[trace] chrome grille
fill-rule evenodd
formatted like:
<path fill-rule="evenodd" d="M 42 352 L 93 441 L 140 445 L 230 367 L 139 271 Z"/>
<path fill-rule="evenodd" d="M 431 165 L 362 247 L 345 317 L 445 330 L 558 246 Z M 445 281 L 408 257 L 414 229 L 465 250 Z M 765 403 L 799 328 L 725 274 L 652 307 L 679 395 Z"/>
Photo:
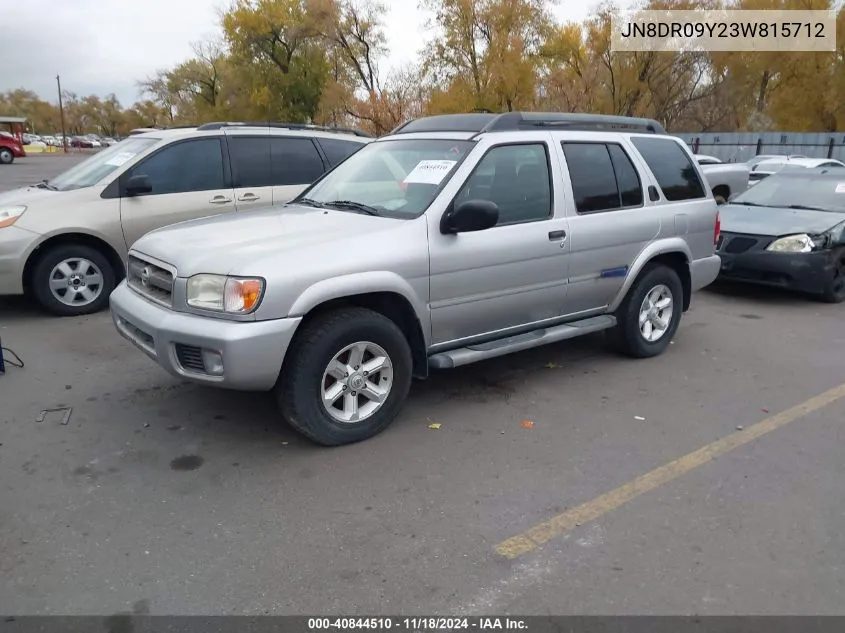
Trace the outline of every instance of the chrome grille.
<path fill-rule="evenodd" d="M 156 302 L 168 306 L 172 306 L 172 296 L 174 277 L 170 271 L 157 265 L 130 254 L 127 265 L 127 284 L 138 293 Z"/>

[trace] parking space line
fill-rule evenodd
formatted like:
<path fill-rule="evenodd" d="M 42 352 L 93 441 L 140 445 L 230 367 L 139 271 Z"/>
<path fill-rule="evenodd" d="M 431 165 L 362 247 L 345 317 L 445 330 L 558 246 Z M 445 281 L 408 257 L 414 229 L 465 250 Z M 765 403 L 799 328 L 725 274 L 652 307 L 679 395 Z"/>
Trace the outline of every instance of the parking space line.
<path fill-rule="evenodd" d="M 672 481 L 680 476 L 762 436 L 827 406 L 845 397 L 845 382 L 804 402 L 761 421 L 743 430 L 738 431 L 659 467 L 624 484 L 613 490 L 539 524 L 494 546 L 495 551 L 504 558 L 513 559 L 532 551 L 538 546 L 563 535 L 578 526 L 596 519 L 616 509 L 639 496 Z"/>

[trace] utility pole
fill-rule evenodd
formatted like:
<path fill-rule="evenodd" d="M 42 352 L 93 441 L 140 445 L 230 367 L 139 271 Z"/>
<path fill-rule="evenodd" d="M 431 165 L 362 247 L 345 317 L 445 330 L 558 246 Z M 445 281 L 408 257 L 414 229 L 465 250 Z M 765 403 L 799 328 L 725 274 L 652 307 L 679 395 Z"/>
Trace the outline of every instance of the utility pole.
<path fill-rule="evenodd" d="M 61 85 L 60 81 L 60 77 L 57 73 L 56 80 L 57 80 L 58 92 L 59 105 L 61 122 L 63 147 L 64 153 L 68 152 L 67 138 L 66 137 L 65 120 L 63 106 Z"/>

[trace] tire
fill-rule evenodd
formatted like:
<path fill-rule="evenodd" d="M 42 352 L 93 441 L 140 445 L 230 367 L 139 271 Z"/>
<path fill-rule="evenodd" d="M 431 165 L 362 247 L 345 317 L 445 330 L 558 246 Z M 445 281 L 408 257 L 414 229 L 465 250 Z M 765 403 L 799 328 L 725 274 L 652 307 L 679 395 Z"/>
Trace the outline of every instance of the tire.
<path fill-rule="evenodd" d="M 381 433 L 394 421 L 403 406 L 410 388 L 412 376 L 412 357 L 409 343 L 397 325 L 382 314 L 363 308 L 345 308 L 319 316 L 305 325 L 288 350 L 275 390 L 278 405 L 283 417 L 298 431 L 316 443 L 326 446 L 337 446 L 361 441 Z M 391 370 L 378 373 L 379 385 L 386 381 L 389 385 L 386 397 L 381 404 L 369 399 L 363 393 L 352 396 L 355 385 L 362 389 L 361 379 L 368 385 L 374 384 L 355 369 L 356 365 L 345 353 L 340 356 L 341 365 L 351 362 L 349 375 L 338 380 L 327 374 L 330 363 L 346 348 L 357 343 L 367 344 L 363 366 L 374 356 L 387 356 Z M 351 404 L 353 396 L 359 404 L 359 413 L 365 417 L 359 421 L 345 421 L 339 418 L 338 404 Z M 339 394 L 334 407 L 323 405 L 323 392 Z M 379 405 L 371 413 L 366 410 L 374 405 Z"/>
<path fill-rule="evenodd" d="M 726 204 L 727 201 L 725 197 L 720 195 L 715 195 L 714 198 L 716 202 L 719 206 Z"/>
<path fill-rule="evenodd" d="M 660 264 L 648 264 L 632 286 L 616 313 L 617 325 L 608 332 L 609 339 L 617 350 L 631 357 L 642 358 L 657 356 L 665 351 L 677 331 L 683 310 L 683 288 L 678 274 L 670 267 Z M 661 296 L 670 298 L 672 311 L 668 318 L 667 327 L 659 337 L 654 340 L 648 340 L 640 326 L 641 311 L 645 309 L 646 297 L 656 297 L 658 289 Z M 664 322 L 667 315 L 652 311 L 653 318 L 659 319 L 662 315 Z M 648 319 L 651 323 L 654 331 L 653 319 Z"/>
<path fill-rule="evenodd" d="M 99 312 L 107 307 L 110 294 L 115 286 L 115 273 L 109 260 L 99 251 L 89 246 L 78 244 L 68 244 L 55 247 L 47 251 L 38 261 L 34 268 L 30 282 L 32 294 L 44 310 L 58 316 L 77 316 Z M 60 286 L 59 282 L 66 282 L 66 289 Z M 89 298 L 88 293 L 92 293 L 93 297 Z"/>
<path fill-rule="evenodd" d="M 830 277 L 826 282 L 824 290 L 820 297 L 823 302 L 835 304 L 845 302 L 845 251 L 839 251 L 835 256 L 835 265 Z"/>
<path fill-rule="evenodd" d="M 14 155 L 10 149 L 6 148 L 0 148 L 0 164 L 8 165 L 13 163 L 14 159 Z"/>

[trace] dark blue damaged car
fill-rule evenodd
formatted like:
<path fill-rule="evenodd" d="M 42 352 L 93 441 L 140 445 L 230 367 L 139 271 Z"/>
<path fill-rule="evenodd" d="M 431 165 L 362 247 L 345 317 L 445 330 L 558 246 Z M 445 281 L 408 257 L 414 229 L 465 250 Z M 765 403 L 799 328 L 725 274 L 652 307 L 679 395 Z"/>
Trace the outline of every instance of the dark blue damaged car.
<path fill-rule="evenodd" d="M 721 232 L 717 245 L 717 253 L 722 261 L 719 280 L 759 284 L 807 293 L 826 302 L 839 303 L 845 300 L 845 168 L 820 168 L 783 171 L 770 176 L 720 208 Z"/>

